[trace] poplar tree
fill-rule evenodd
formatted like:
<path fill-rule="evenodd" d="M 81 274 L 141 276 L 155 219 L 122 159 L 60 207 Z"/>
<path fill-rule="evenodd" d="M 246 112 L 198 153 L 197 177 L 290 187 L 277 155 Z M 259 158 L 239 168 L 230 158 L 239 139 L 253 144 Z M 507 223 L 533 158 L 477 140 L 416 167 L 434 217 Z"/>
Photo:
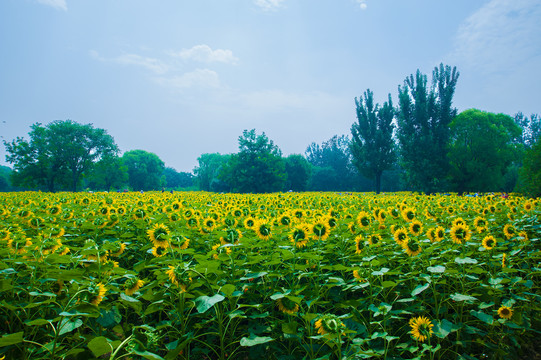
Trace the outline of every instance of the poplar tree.
<path fill-rule="evenodd" d="M 397 120 L 398 126 L 398 138 L 400 149 L 401 164 L 405 171 L 406 181 L 412 189 L 429 193 L 447 190 L 448 181 L 449 163 L 447 156 L 447 147 L 449 143 L 449 125 L 458 112 L 451 104 L 459 74 L 455 67 L 441 65 L 435 67 L 432 74 L 432 86 L 428 88 L 426 75 L 422 74 L 419 70 L 405 79 L 403 86 L 399 86 L 399 103 Z"/>
<path fill-rule="evenodd" d="M 391 169 L 396 160 L 396 152 L 393 137 L 394 126 L 393 121 L 395 113 L 390 93 L 387 100 L 381 107 L 373 102 L 373 93 L 368 88 L 363 97 L 355 98 L 356 110 L 358 122 L 353 124 L 351 128 L 352 138 L 351 146 L 352 162 L 359 172 L 368 178 L 375 179 L 376 194 L 381 191 L 381 179 L 383 171 Z"/>

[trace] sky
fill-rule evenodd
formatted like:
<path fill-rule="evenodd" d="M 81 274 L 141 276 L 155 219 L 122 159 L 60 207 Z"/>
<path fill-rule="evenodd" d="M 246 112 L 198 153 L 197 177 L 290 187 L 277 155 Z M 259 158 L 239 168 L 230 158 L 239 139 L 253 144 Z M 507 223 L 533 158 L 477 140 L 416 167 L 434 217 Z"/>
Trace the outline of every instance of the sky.
<path fill-rule="evenodd" d="M 0 0 L 0 140 L 10 141 L 19 136 L 27 139 L 31 124 L 67 119 L 105 129 L 113 137 L 122 152 L 139 149 L 155 153 L 169 166 L 179 171 L 192 171 L 202 153 L 233 153 L 238 151 L 238 138 L 245 128 L 263 132 L 286 154 L 303 154 L 312 142 L 321 143 L 336 135 L 350 134 L 351 125 L 356 121 L 355 100 L 368 89 L 374 92 L 375 102 L 384 103 L 389 93 L 396 105 L 398 89 L 406 77 L 420 69 L 430 80 L 433 68 L 441 63 L 456 67 L 460 74 L 454 97 L 454 106 L 460 111 L 472 108 L 512 115 L 520 111 L 527 115 L 541 112 L 541 0 L 145 0 Z M 5 147 L 0 145 L 0 165 L 7 165 Z"/>

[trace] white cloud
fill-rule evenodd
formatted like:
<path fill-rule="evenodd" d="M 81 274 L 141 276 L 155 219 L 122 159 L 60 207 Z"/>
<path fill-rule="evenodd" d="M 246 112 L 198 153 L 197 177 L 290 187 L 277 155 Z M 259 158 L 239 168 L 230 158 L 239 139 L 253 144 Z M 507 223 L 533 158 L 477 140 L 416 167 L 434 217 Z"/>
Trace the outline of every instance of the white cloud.
<path fill-rule="evenodd" d="M 360 5 L 359 6 L 361 10 L 366 10 L 367 8 L 367 6 L 366 1 L 368 0 L 356 0 L 356 3 Z"/>
<path fill-rule="evenodd" d="M 450 57 L 451 61 L 461 63 L 476 70 L 486 73 L 501 72 L 509 72 L 519 68 L 523 63 L 531 61 L 532 57 L 541 57 L 541 28 L 538 23 L 541 16 L 541 2 L 537 0 L 491 0 L 474 13 L 462 23 L 458 30 L 455 40 L 455 47 Z"/>
<path fill-rule="evenodd" d="M 233 54 L 231 50 L 225 49 L 220 49 L 212 50 L 212 48 L 205 44 L 197 45 L 189 49 L 184 49 L 179 52 L 171 52 L 170 55 L 186 60 L 191 60 L 208 63 L 217 62 L 227 63 L 232 64 L 236 64 L 239 60 Z"/>
<path fill-rule="evenodd" d="M 100 61 L 107 62 L 113 62 L 124 65 L 134 65 L 143 67 L 157 74 L 164 74 L 169 70 L 169 66 L 158 59 L 145 57 L 135 54 L 125 54 L 118 56 L 114 58 L 105 58 L 100 56 L 98 52 L 91 50 L 90 53 L 91 56 Z"/>
<path fill-rule="evenodd" d="M 182 75 L 170 77 L 159 77 L 154 79 L 156 83 L 161 84 L 159 85 L 182 89 L 193 88 L 218 88 L 220 85 L 220 81 L 218 75 L 215 71 L 208 69 L 196 69 L 196 70 L 182 74 Z"/>
<path fill-rule="evenodd" d="M 274 11 L 281 7 L 282 7 L 282 3 L 286 0 L 254 0 L 255 5 L 259 6 L 259 7 L 265 11 Z"/>
<path fill-rule="evenodd" d="M 39 3 L 53 7 L 57 9 L 67 11 L 67 5 L 66 0 L 37 0 L 38 4 Z"/>

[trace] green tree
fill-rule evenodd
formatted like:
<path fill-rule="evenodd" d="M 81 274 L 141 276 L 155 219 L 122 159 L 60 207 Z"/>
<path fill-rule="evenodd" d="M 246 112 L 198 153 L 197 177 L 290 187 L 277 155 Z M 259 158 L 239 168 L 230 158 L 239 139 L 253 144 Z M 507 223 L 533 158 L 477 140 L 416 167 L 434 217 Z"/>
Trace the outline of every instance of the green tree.
<path fill-rule="evenodd" d="M 72 191 L 76 191 L 83 175 L 89 171 L 94 163 L 107 154 L 115 154 L 119 151 L 113 139 L 105 130 L 93 128 L 92 124 L 82 125 L 70 120 L 64 121 L 55 121 L 45 126 L 39 123 L 32 125 L 29 142 L 19 136 L 11 142 L 4 142 L 7 154 L 6 159 L 9 163 L 14 164 L 14 170 L 13 181 L 16 186 L 42 187 L 49 191 L 54 192 L 57 184 L 66 184 Z"/>
<path fill-rule="evenodd" d="M 517 190 L 533 198 L 540 197 L 541 195 L 541 139 L 539 139 L 527 150 L 523 160 L 523 165 L 519 172 L 519 182 L 518 180 Z"/>
<path fill-rule="evenodd" d="M 415 75 L 411 75 L 405 79 L 403 87 L 399 86 L 399 104 L 397 121 L 398 125 L 398 137 L 402 167 L 405 171 L 406 181 L 413 189 L 423 191 L 428 193 L 447 190 L 446 179 L 449 169 L 449 163 L 447 157 L 447 148 L 449 141 L 449 125 L 458 112 L 452 106 L 452 100 L 459 74 L 455 67 L 441 65 L 434 68 L 432 87 L 427 88 L 427 77 L 418 70 Z"/>
<path fill-rule="evenodd" d="M 522 128 L 522 135 L 520 139 L 520 143 L 527 149 L 533 146 L 541 136 L 541 117 L 537 114 L 533 114 L 529 116 L 531 117 L 525 116 L 521 111 L 515 115 L 514 119 L 516 124 Z"/>
<path fill-rule="evenodd" d="M 315 143 L 310 144 L 305 152 L 306 158 L 313 167 L 311 175 L 309 189 L 317 191 L 347 191 L 358 190 L 362 180 L 352 163 L 352 157 L 350 147 L 350 141 L 348 137 L 344 135 L 340 136 L 336 135 L 324 142 L 320 145 Z"/>
<path fill-rule="evenodd" d="M 93 167 L 88 180 L 90 188 L 109 191 L 114 187 L 119 188 L 125 185 L 128 181 L 128 171 L 121 158 L 114 154 L 110 154 L 102 157 Z"/>
<path fill-rule="evenodd" d="M 183 172 L 178 172 L 174 169 L 170 167 L 166 167 L 164 170 L 163 175 L 165 179 L 165 187 L 172 189 L 189 187 L 193 185 L 193 176 L 191 173 Z"/>
<path fill-rule="evenodd" d="M 391 95 L 388 95 L 388 101 L 384 103 L 381 108 L 378 104 L 374 105 L 373 94 L 369 89 L 364 94 L 364 98 L 355 99 L 356 107 L 356 111 L 358 122 L 353 124 L 351 130 L 352 136 L 351 149 L 353 164 L 364 176 L 375 180 L 376 193 L 380 193 L 381 187 L 381 180 L 383 172 L 392 168 L 396 161 L 396 153 L 393 135 L 394 126 L 393 121 L 395 113 L 392 102 Z"/>
<path fill-rule="evenodd" d="M 231 191 L 242 193 L 264 193 L 280 191 L 284 188 L 286 177 L 284 160 L 281 155 L 281 150 L 263 133 L 257 136 L 255 129 L 249 130 L 244 130 L 242 136 L 239 137 L 239 153 L 233 154 L 221 174 L 222 179 L 231 185 Z"/>
<path fill-rule="evenodd" d="M 231 158 L 231 154 L 224 155 L 217 153 L 204 153 L 198 159 L 198 166 L 194 168 L 195 180 L 200 190 L 205 191 L 229 191 L 229 184 L 220 179 L 220 174 Z"/>
<path fill-rule="evenodd" d="M 303 191 L 307 190 L 309 178 L 310 178 L 311 168 L 310 164 L 302 155 L 298 154 L 292 154 L 285 158 L 285 168 L 287 176 L 286 185 L 287 190 L 299 191 Z"/>
<path fill-rule="evenodd" d="M 163 185 L 164 180 L 162 176 L 165 165 L 164 163 L 156 154 L 142 150 L 132 150 L 123 154 L 122 159 L 124 164 L 127 168 L 128 174 L 128 181 L 132 190 L 137 191 L 142 190 L 147 191 L 160 189 Z"/>
<path fill-rule="evenodd" d="M 450 171 L 451 181 L 456 191 L 461 192 L 483 192 L 504 190 L 504 179 L 508 168 L 516 157 L 517 153 L 516 141 L 521 135 L 521 129 L 510 116 L 502 114 L 496 114 L 473 109 L 469 109 L 459 114 L 450 125 L 451 137 L 448 154 L 450 163 Z"/>

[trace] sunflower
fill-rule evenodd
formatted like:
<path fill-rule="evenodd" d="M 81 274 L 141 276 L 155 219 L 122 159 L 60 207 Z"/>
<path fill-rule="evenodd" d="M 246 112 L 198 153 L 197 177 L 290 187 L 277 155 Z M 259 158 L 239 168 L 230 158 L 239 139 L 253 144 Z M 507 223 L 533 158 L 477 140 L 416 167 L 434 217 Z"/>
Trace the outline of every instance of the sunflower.
<path fill-rule="evenodd" d="M 524 210 L 527 212 L 531 211 L 534 207 L 534 206 L 530 201 L 526 201 L 523 206 Z"/>
<path fill-rule="evenodd" d="M 152 248 L 152 252 L 153 256 L 158 257 L 156 258 L 163 257 L 166 253 L 167 255 L 168 249 L 165 247 L 159 246 L 155 246 Z"/>
<path fill-rule="evenodd" d="M 43 230 L 45 227 L 45 221 L 43 218 L 39 217 L 31 217 L 27 222 L 28 225 L 32 228 L 38 230 Z"/>
<path fill-rule="evenodd" d="M 210 233 L 217 228 L 217 220 L 212 217 L 213 216 L 209 216 L 205 218 L 204 218 L 201 223 L 201 228 L 204 233 Z"/>
<path fill-rule="evenodd" d="M 358 281 L 363 283 L 368 281 L 367 280 L 361 276 L 358 270 L 353 270 L 353 277 Z"/>
<path fill-rule="evenodd" d="M 147 234 L 152 242 L 153 242 L 154 247 L 159 247 L 166 248 L 168 245 L 168 240 L 170 231 L 168 227 L 166 225 L 162 224 L 155 224 L 151 229 L 147 231 Z"/>
<path fill-rule="evenodd" d="M 502 258 L 502 268 L 506 268 L 507 267 L 506 263 L 506 259 L 507 257 L 506 253 L 503 253 Z"/>
<path fill-rule="evenodd" d="M 191 240 L 182 235 L 173 235 L 175 236 L 171 236 L 171 247 L 174 249 L 185 250 L 188 248 L 190 241 Z"/>
<path fill-rule="evenodd" d="M 474 219 L 474 227 L 475 227 L 477 232 L 480 233 L 481 233 L 488 230 L 488 224 L 486 219 L 482 217 L 479 216 Z"/>
<path fill-rule="evenodd" d="M 302 219 L 305 215 L 305 212 L 301 209 L 296 209 L 292 211 L 292 216 L 298 219 Z"/>
<path fill-rule="evenodd" d="M 510 319 L 512 318 L 513 313 L 513 309 L 509 307 L 505 306 L 501 306 L 498 310 L 497 312 L 500 318 L 509 320 Z"/>
<path fill-rule="evenodd" d="M 368 237 L 368 241 L 369 245 L 374 246 L 378 246 L 380 245 L 382 240 L 381 235 L 377 234 L 372 234 Z"/>
<path fill-rule="evenodd" d="M 411 239 L 406 239 L 401 245 L 402 247 L 409 256 L 417 256 L 422 250 L 422 249 L 419 243 L 415 240 Z"/>
<path fill-rule="evenodd" d="M 427 317 L 420 316 L 420 317 L 410 319 L 409 324 L 411 328 L 410 332 L 415 340 L 423 342 L 429 338 L 433 333 L 432 329 L 434 325 L 431 322 Z"/>
<path fill-rule="evenodd" d="M 482 245 L 485 249 L 489 250 L 493 249 L 496 245 L 497 243 L 496 239 L 492 236 L 485 236 L 483 240 L 482 241 Z"/>
<path fill-rule="evenodd" d="M 421 234 L 423 230 L 423 225 L 421 222 L 416 219 L 415 219 L 410 222 L 409 230 L 411 234 L 417 236 Z"/>
<path fill-rule="evenodd" d="M 503 231 L 506 238 L 509 239 L 516 235 L 516 231 L 515 227 L 511 224 L 506 224 L 504 227 Z"/>
<path fill-rule="evenodd" d="M 241 232 L 237 229 L 230 228 L 225 230 L 226 236 L 225 238 L 229 244 L 230 243 L 236 244 L 242 237 L 243 236 Z"/>
<path fill-rule="evenodd" d="M 357 232 L 357 226 L 355 222 L 352 222 L 348 224 L 348 228 L 349 230 L 352 234 L 356 234 Z"/>
<path fill-rule="evenodd" d="M 328 314 L 330 315 L 325 315 L 318 319 L 314 324 L 318 334 L 323 335 L 330 334 L 334 335 L 339 334 L 343 334 L 346 329 L 346 327 L 340 319 L 335 315 Z"/>
<path fill-rule="evenodd" d="M 172 284 L 178 286 L 184 293 L 186 290 L 188 285 L 192 279 L 188 275 L 186 271 L 179 265 L 174 266 L 167 266 L 170 268 L 166 272 Z"/>
<path fill-rule="evenodd" d="M 126 244 L 124 243 L 116 243 L 114 244 L 116 247 L 115 252 L 111 252 L 110 256 L 116 257 L 120 256 L 124 252 L 126 248 Z"/>
<path fill-rule="evenodd" d="M 412 221 L 415 217 L 415 211 L 414 209 L 409 207 L 405 207 L 401 212 L 402 217 L 404 220 L 408 222 Z"/>
<path fill-rule="evenodd" d="M 101 282 L 97 284 L 91 284 L 89 288 L 89 292 L 92 300 L 91 299 L 90 303 L 97 306 L 98 305 L 103 301 L 103 298 L 107 290 L 106 288 Z"/>
<path fill-rule="evenodd" d="M 268 221 L 264 219 L 260 219 L 255 222 L 254 228 L 253 228 L 255 232 L 257 237 L 262 240 L 268 240 L 271 238 L 272 234 L 272 229 L 271 225 Z"/>
<path fill-rule="evenodd" d="M 464 242 L 469 241 L 471 238 L 471 232 L 469 228 L 466 224 L 457 224 L 452 227 L 450 231 L 450 236 L 454 243 L 461 244 Z"/>
<path fill-rule="evenodd" d="M 328 222 L 322 221 L 322 219 L 318 220 L 314 223 L 310 225 L 310 230 L 315 236 L 318 240 L 325 240 L 329 237 L 331 229 L 327 223 Z"/>
<path fill-rule="evenodd" d="M 384 223 L 387 217 L 387 212 L 386 214 L 385 210 L 380 210 L 377 215 L 377 218 L 378 222 L 383 223 Z"/>
<path fill-rule="evenodd" d="M 281 312 L 286 313 L 291 315 L 297 313 L 299 310 L 299 305 L 286 297 L 285 297 L 277 299 L 277 303 L 278 307 Z"/>
<path fill-rule="evenodd" d="M 426 235 L 432 243 L 436 242 L 436 237 L 435 232 L 436 228 L 429 228 L 426 233 Z"/>
<path fill-rule="evenodd" d="M 130 296 L 132 295 L 136 292 L 144 285 L 144 281 L 138 279 L 134 277 L 132 277 L 127 280 L 124 285 L 124 291 L 126 295 Z"/>
<path fill-rule="evenodd" d="M 445 229 L 441 226 L 437 226 L 435 230 L 435 241 L 438 242 L 442 241 L 445 237 Z"/>
<path fill-rule="evenodd" d="M 296 247 L 301 248 L 306 246 L 308 242 L 309 238 L 309 234 L 310 230 L 308 225 L 306 224 L 299 224 L 294 226 L 292 230 L 289 233 L 288 238 Z"/>
<path fill-rule="evenodd" d="M 369 226 L 371 221 L 370 218 L 370 214 L 365 211 L 360 211 L 356 218 L 356 220 L 357 224 L 362 228 L 368 227 Z"/>
<path fill-rule="evenodd" d="M 54 205 L 48 209 L 47 210 L 48 214 L 53 215 L 59 215 L 62 211 L 62 207 L 59 205 Z"/>
<path fill-rule="evenodd" d="M 393 235 L 395 242 L 401 245 L 404 242 L 408 240 L 408 232 L 403 228 L 399 228 L 397 229 L 396 229 Z"/>
<path fill-rule="evenodd" d="M 460 217 L 458 217 L 452 221 L 452 226 L 461 225 L 466 225 L 466 223 L 464 219 Z"/>
<path fill-rule="evenodd" d="M 357 254 L 361 254 L 364 248 L 364 239 L 362 235 L 359 235 L 354 239 L 355 243 L 355 253 Z"/>
<path fill-rule="evenodd" d="M 187 219 L 186 222 L 187 227 L 191 229 L 195 229 L 199 227 L 199 218 L 196 216 L 194 216 Z"/>
<path fill-rule="evenodd" d="M 522 241 L 527 242 L 529 240 L 528 235 L 526 231 L 522 231 L 518 233 L 518 238 Z"/>
<path fill-rule="evenodd" d="M 243 222 L 244 227 L 247 229 L 253 229 L 253 228 L 255 225 L 255 221 L 256 221 L 253 217 L 249 216 Z"/>

